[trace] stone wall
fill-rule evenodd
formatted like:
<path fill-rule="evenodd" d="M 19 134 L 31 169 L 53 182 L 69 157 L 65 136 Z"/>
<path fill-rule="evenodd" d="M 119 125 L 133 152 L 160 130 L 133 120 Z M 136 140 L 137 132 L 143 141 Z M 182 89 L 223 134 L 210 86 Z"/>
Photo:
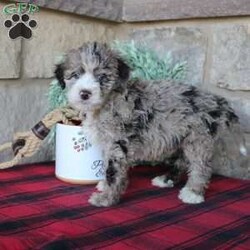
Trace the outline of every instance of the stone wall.
<path fill-rule="evenodd" d="M 3 26 L 4 21 L 12 17 L 3 14 L 2 9 L 7 3 L 0 1 L 0 94 L 0 144 L 7 141 L 11 140 L 13 133 L 20 131 L 27 131 L 41 119 L 46 113 L 48 108 L 46 94 L 48 90 L 49 83 L 52 81 L 54 68 L 54 64 L 63 53 L 71 48 L 80 46 L 84 42 L 92 40 L 110 41 L 115 39 L 116 36 L 114 28 L 115 24 L 107 22 L 59 12 L 41 9 L 40 12 L 30 16 L 30 18 L 35 19 L 38 25 L 33 31 L 32 38 L 28 40 L 20 38 L 12 40 L 8 37 L 8 29 Z M 23 162 L 42 161 L 53 159 L 54 150 L 45 144 L 41 151 L 36 156 Z M 0 154 L 0 162 L 12 158 L 10 153 Z"/>
<path fill-rule="evenodd" d="M 8 29 L 0 25 L 0 140 L 0 144 L 10 139 L 14 132 L 27 130 L 43 117 L 47 110 L 46 92 L 53 75 L 54 63 L 61 54 L 71 48 L 79 46 L 84 42 L 94 40 L 110 42 L 115 39 L 126 40 L 132 39 L 154 49 L 161 54 L 171 51 L 175 60 L 187 60 L 188 72 L 185 81 L 226 97 L 230 100 L 239 115 L 248 139 L 250 132 L 250 17 L 218 18 L 183 20 L 167 20 L 147 22 L 119 22 L 106 21 L 58 11 L 41 8 L 40 12 L 30 16 L 37 21 L 38 25 L 33 31 L 33 35 L 30 40 L 20 39 L 12 40 L 8 38 Z M 53 150 L 45 145 L 40 153 L 28 161 L 50 160 L 53 156 Z M 0 20 L 1 25 L 9 17 L 1 13 Z M 10 157 L 10 154 L 0 155 L 0 161 Z M 7 4 L 0 1 L 0 10 Z"/>

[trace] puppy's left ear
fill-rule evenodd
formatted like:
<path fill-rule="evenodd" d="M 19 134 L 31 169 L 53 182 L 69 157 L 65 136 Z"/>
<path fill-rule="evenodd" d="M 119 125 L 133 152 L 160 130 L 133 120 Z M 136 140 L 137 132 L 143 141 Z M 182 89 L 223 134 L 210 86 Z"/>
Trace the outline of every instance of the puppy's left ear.
<path fill-rule="evenodd" d="M 118 75 L 121 82 L 124 83 L 128 81 L 130 74 L 130 69 L 129 67 L 122 59 L 118 58 Z"/>
<path fill-rule="evenodd" d="M 126 89 L 127 82 L 129 78 L 130 74 L 130 69 L 129 67 L 122 59 L 118 58 L 117 60 L 118 64 L 117 66 L 118 80 L 116 84 L 114 89 L 116 92 L 123 93 L 124 89 Z"/>
<path fill-rule="evenodd" d="M 56 65 L 56 68 L 54 72 L 55 76 L 58 81 L 58 82 L 62 89 L 64 89 L 66 86 L 66 84 L 64 80 L 64 68 L 63 63 L 61 64 Z"/>

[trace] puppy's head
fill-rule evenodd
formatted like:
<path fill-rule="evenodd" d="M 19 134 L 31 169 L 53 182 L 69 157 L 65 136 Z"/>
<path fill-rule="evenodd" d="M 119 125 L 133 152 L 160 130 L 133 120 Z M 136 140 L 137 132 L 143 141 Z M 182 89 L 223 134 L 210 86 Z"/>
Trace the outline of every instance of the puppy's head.
<path fill-rule="evenodd" d="M 67 93 L 69 104 L 75 108 L 81 111 L 94 110 L 100 108 L 104 102 L 108 99 L 111 93 L 115 93 L 122 92 L 126 88 L 126 84 L 129 78 L 129 67 L 124 63 L 120 57 L 105 44 L 95 42 L 91 43 L 87 43 L 78 49 L 71 50 L 66 56 L 64 62 L 56 66 L 55 75 L 62 88 L 67 88 Z"/>

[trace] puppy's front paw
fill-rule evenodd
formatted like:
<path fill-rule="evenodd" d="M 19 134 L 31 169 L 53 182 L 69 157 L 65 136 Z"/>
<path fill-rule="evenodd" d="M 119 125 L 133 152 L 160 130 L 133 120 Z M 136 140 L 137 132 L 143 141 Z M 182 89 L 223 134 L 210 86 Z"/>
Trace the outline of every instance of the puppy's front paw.
<path fill-rule="evenodd" d="M 197 194 L 189 188 L 187 187 L 183 187 L 185 188 L 182 188 L 180 192 L 178 197 L 185 203 L 194 204 L 196 204 L 204 202 L 204 196 L 199 194 Z"/>
<path fill-rule="evenodd" d="M 101 193 L 96 192 L 92 194 L 89 199 L 88 202 L 93 205 L 99 207 L 108 207 L 118 202 L 117 201 L 116 199 L 115 199 L 107 193 L 105 192 L 99 192 Z"/>
<path fill-rule="evenodd" d="M 107 185 L 105 180 L 101 180 L 101 182 L 100 180 L 96 186 L 96 189 L 101 192 L 102 192 L 106 189 Z"/>

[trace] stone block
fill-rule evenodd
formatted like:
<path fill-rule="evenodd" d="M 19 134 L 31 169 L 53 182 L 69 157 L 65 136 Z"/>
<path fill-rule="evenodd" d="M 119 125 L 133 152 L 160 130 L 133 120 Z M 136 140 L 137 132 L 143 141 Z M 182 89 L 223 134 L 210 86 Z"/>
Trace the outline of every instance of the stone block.
<path fill-rule="evenodd" d="M 182 61 L 187 61 L 187 72 L 185 82 L 195 85 L 199 85 L 202 84 L 204 71 L 204 67 L 206 54 L 207 38 L 205 33 L 202 29 L 198 28 L 188 27 L 165 27 L 163 28 L 139 29 L 134 30 L 129 36 L 132 39 L 140 43 L 145 46 L 149 47 L 157 51 L 161 55 L 167 54 L 167 52 L 171 52 L 174 62 L 179 61 L 184 62 Z"/>
<path fill-rule="evenodd" d="M 250 4 L 249 0 L 230 0 L 232 1 L 224 0 L 184 0 L 186 1 L 180 0 L 136 0 L 138 1 L 130 0 L 124 0 L 123 13 L 123 20 L 130 22 L 164 20 L 168 20 L 185 19 L 203 17 L 211 17 L 234 16 L 242 16 L 249 15 L 250 11 Z"/>
<path fill-rule="evenodd" d="M 106 1 L 100 0 L 59 0 L 54 1 L 46 0 L 37 0 L 33 3 L 41 7 L 53 9 L 77 14 L 82 15 L 103 19 L 115 21 L 121 21 L 122 19 L 122 14 L 123 0 L 104 0 Z M 22 0 L 22 2 L 27 2 L 28 4 L 31 0 Z"/>
<path fill-rule="evenodd" d="M 213 38 L 212 59 L 210 80 L 211 84 L 217 85 L 218 87 L 227 89 L 232 90 L 250 90 L 250 24 L 222 24 L 214 26 Z"/>
<path fill-rule="evenodd" d="M 8 35 L 8 29 L 3 25 L 6 20 L 10 18 L 10 16 L 8 15 L 1 14 L 0 17 L 0 45 L 1 43 L 0 50 L 0 79 L 9 79 L 18 78 L 20 75 L 20 64 L 21 56 L 20 58 L 21 50 L 21 39 L 19 39 L 11 40 Z M 1 11 L 4 6 L 4 4 L 0 3 L 0 7 Z"/>
<path fill-rule="evenodd" d="M 49 12 L 42 9 L 39 13 L 36 13 L 31 17 L 36 20 L 38 24 L 37 28 L 33 30 L 33 35 L 31 39 L 23 41 L 23 75 L 27 78 L 49 78 L 53 76 L 54 65 L 57 57 L 72 48 L 75 48 L 81 45 L 85 42 L 94 40 L 101 41 L 108 41 L 113 39 L 115 35 L 113 30 L 111 29 L 112 25 L 107 23 L 78 17 L 54 12 Z"/>
<path fill-rule="evenodd" d="M 231 102 L 232 106 L 235 110 L 240 119 L 240 121 L 245 132 L 250 133 L 250 98 L 235 97 L 231 99 Z"/>
<path fill-rule="evenodd" d="M 29 131 L 33 126 L 43 118 L 47 111 L 48 107 L 46 94 L 48 90 L 48 86 L 49 80 L 25 80 L 20 81 L 2 80 L 0 84 L 0 144 L 8 141 L 12 141 L 13 135 L 14 133 L 19 132 Z M 54 154 L 54 150 L 46 144 L 44 144 L 39 151 L 34 157 L 25 160 L 22 162 L 33 162 L 46 161 L 51 160 Z M 13 156 L 11 151 L 7 152 L 7 150 L 4 154 L 0 153 L 0 162 L 2 162 L 11 159 Z"/>

